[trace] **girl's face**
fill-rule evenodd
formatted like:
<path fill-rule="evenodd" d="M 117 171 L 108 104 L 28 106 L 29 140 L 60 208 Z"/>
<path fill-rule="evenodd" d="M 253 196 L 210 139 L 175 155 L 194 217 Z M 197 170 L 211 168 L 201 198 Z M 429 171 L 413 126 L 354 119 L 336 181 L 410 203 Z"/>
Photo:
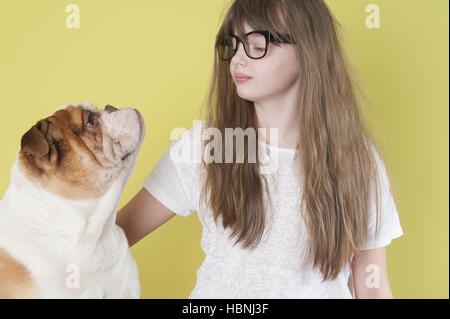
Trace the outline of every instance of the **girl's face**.
<path fill-rule="evenodd" d="M 260 59 L 253 59 L 248 57 L 245 52 L 242 43 L 238 43 L 238 50 L 230 62 L 230 72 L 236 86 L 237 94 L 243 99 L 257 103 L 260 103 L 271 98 L 281 96 L 291 90 L 297 83 L 299 76 L 299 66 L 296 49 L 292 44 L 279 44 L 269 43 L 266 55 Z M 243 82 L 237 81 L 237 75 L 242 75 L 251 77 L 251 79 Z M 245 24 L 245 34 L 254 30 L 246 22 Z"/>

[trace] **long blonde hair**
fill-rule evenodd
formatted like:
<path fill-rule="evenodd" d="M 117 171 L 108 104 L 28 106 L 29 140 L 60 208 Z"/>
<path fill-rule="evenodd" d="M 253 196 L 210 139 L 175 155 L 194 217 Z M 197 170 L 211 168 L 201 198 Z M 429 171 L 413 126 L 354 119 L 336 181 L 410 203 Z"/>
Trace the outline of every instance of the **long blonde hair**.
<path fill-rule="evenodd" d="M 359 87 L 351 76 L 351 70 L 338 36 L 337 30 L 340 26 L 323 0 L 235 0 L 231 4 L 216 37 L 216 43 L 225 35 L 232 34 L 235 29 L 243 34 L 243 25 L 246 21 L 253 29 L 270 31 L 274 34 L 288 34 L 294 40 L 301 66 L 300 78 L 301 84 L 298 104 L 300 126 L 298 146 L 302 155 L 299 159 L 299 166 L 303 176 L 303 194 L 298 206 L 308 230 L 308 245 L 307 256 L 323 275 L 323 280 L 335 279 L 345 264 L 358 252 L 357 245 L 367 241 L 368 233 L 369 208 L 373 186 L 378 184 L 376 161 L 372 149 L 375 142 L 363 122 L 355 92 Z M 261 173 L 259 159 L 254 163 L 248 162 L 248 151 L 245 147 L 244 163 L 215 163 L 203 164 L 207 174 L 202 194 L 214 213 L 215 220 L 222 215 L 223 228 L 232 227 L 231 237 L 237 237 L 235 244 L 240 242 L 244 248 L 252 249 L 258 245 L 264 232 L 266 221 L 263 200 L 263 189 L 267 192 L 267 182 Z M 217 128 L 225 137 L 225 128 L 257 129 L 257 120 L 253 102 L 242 99 L 237 94 L 229 69 L 229 61 L 220 61 L 216 52 L 209 92 L 203 105 L 207 113 L 207 127 Z M 379 215 L 378 188 L 374 186 L 376 197 L 377 216 Z M 206 140 L 204 146 L 211 141 Z"/>

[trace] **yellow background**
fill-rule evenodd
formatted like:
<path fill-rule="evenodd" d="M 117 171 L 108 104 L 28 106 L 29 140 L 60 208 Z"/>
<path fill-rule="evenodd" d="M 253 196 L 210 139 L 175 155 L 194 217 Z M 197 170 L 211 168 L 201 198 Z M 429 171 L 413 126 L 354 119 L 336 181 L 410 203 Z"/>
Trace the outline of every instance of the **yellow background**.
<path fill-rule="evenodd" d="M 11 0 L 0 2 L 0 105 L 1 122 L 0 193 L 2 197 L 9 184 L 10 171 L 21 137 L 37 120 L 49 116 L 60 105 L 89 100 L 99 107 L 110 104 L 120 108 L 127 106 L 137 107 L 143 113 L 147 126 L 147 135 L 137 161 L 137 167 L 121 199 L 120 208 L 142 187 L 142 181 L 152 169 L 170 143 L 170 132 L 177 127 L 190 128 L 198 117 L 198 110 L 205 95 L 212 68 L 214 38 L 227 1 L 219 0 L 110 1 L 102 0 L 81 0 L 77 1 L 45 0 L 38 1 Z M 387 247 L 389 277 L 394 298 L 448 298 L 448 198 L 448 68 L 448 1 L 389 0 L 328 0 L 331 9 L 346 31 L 346 46 L 373 109 L 369 118 L 370 126 L 385 147 L 389 161 L 387 165 L 404 235 Z M 200 245 L 201 226 L 196 213 L 187 218 L 176 216 L 131 248 L 139 266 L 143 298 L 186 298 L 194 287 L 197 270 L 204 258 Z M 79 4 L 81 22 L 80 29 L 68 29 L 65 25 L 67 14 L 64 7 L 71 3 Z M 381 29 L 367 29 L 365 6 L 373 3 L 380 7 Z"/>

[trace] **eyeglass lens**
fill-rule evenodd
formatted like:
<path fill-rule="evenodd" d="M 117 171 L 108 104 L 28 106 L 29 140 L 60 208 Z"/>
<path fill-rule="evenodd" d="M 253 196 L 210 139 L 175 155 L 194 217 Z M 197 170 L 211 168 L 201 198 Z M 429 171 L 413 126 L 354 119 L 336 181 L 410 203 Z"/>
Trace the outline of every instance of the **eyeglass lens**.
<path fill-rule="evenodd" d="M 245 50 L 247 54 L 250 58 L 261 58 L 265 54 L 267 45 L 265 36 L 257 33 L 253 33 L 246 36 L 243 41 L 245 46 Z M 218 53 L 220 58 L 226 60 L 231 59 L 234 55 L 237 50 L 238 44 L 239 42 L 236 37 L 232 36 L 226 36 L 221 41 L 218 46 Z"/>

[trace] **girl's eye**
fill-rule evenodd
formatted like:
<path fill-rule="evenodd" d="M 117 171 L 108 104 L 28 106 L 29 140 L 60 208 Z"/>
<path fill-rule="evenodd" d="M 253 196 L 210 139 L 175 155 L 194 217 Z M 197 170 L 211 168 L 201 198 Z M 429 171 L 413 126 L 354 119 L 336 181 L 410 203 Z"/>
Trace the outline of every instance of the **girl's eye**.
<path fill-rule="evenodd" d="M 262 53 L 263 52 L 265 51 L 265 48 L 255 47 L 254 46 L 251 50 L 255 52 L 261 53 L 260 52 Z"/>

